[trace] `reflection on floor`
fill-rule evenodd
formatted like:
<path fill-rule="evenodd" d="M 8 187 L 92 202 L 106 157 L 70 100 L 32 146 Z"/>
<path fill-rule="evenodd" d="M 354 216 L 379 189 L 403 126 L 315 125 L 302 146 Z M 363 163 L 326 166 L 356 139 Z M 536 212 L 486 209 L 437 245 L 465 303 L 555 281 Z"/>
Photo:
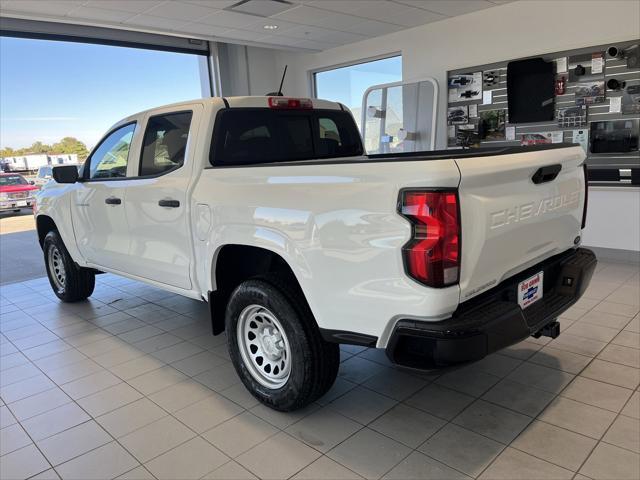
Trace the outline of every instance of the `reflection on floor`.
<path fill-rule="evenodd" d="M 421 479 L 432 478 L 639 478 L 640 412 L 638 387 L 640 380 L 640 276 L 638 267 L 602 262 L 585 297 L 561 318 L 563 333 L 557 340 L 528 340 L 474 364 L 446 371 L 422 373 L 393 368 L 381 351 L 345 346 L 339 378 L 330 393 L 306 410 L 290 414 L 277 413 L 259 405 L 243 388 L 228 359 L 224 337 L 211 337 L 205 305 L 111 275 L 101 275 L 91 301 L 72 305 L 58 303 L 44 278 L 1 286 L 0 478 L 127 478 L 131 479 L 252 478 L 346 479 L 357 478 Z"/>

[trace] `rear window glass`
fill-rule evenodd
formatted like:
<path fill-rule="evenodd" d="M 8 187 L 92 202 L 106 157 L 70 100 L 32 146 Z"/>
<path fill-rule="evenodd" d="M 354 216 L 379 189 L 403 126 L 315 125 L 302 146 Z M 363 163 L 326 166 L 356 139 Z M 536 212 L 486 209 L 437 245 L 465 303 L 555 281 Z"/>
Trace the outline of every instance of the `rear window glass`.
<path fill-rule="evenodd" d="M 279 110 L 238 108 L 223 110 L 217 118 L 211 150 L 211 164 L 215 166 L 223 166 L 246 165 L 321 158 L 329 158 L 361 155 L 363 151 L 359 134 L 351 117 L 347 112 L 330 110 L 288 111 Z"/>

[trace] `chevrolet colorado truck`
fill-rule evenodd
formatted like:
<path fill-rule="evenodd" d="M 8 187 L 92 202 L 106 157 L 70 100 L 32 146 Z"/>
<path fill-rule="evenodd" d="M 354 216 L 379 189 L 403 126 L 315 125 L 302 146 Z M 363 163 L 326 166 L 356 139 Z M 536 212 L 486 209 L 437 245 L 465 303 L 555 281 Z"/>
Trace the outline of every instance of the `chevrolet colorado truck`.
<path fill-rule="evenodd" d="M 339 369 L 339 343 L 385 349 L 389 358 L 398 365 L 426 369 L 475 360 L 531 336 L 558 336 L 557 317 L 581 297 L 597 264 L 593 252 L 580 246 L 587 204 L 583 148 L 569 145 L 438 151 L 407 154 L 367 156 L 351 113 L 341 103 L 286 97 L 207 98 L 146 111 L 117 122 L 93 150 L 80 173 L 75 166 L 54 166 L 53 179 L 37 197 L 35 212 L 39 239 L 52 289 L 63 302 L 76 302 L 91 296 L 97 272 L 111 272 L 210 304 L 213 334 L 226 333 L 231 359 L 244 385 L 265 405 L 285 411 L 301 408 L 323 395 L 332 385 Z"/>

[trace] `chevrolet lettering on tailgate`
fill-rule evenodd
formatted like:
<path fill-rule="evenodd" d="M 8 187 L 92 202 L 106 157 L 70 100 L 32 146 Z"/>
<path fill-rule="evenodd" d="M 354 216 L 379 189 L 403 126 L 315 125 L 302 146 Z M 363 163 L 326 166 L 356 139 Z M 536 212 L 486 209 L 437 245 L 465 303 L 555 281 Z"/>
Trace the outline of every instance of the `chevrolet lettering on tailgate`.
<path fill-rule="evenodd" d="M 516 223 L 551 212 L 557 211 L 567 207 L 574 207 L 578 204 L 580 197 L 580 191 L 576 191 L 568 194 L 563 194 L 552 197 L 546 198 L 538 202 L 529 202 L 522 205 L 516 206 L 512 209 L 504 209 L 491 213 L 491 229 L 495 229 L 509 224 Z"/>

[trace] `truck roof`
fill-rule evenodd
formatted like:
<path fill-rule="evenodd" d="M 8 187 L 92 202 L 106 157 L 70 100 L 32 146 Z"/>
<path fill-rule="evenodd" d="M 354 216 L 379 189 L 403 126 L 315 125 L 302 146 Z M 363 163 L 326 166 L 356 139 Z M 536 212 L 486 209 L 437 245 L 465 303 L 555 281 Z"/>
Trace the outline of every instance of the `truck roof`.
<path fill-rule="evenodd" d="M 141 111 L 128 116 L 115 123 L 109 130 L 111 130 L 122 124 L 127 123 L 145 114 L 152 114 L 157 111 L 161 111 L 170 108 L 174 108 L 178 109 L 196 104 L 201 104 L 205 105 L 210 104 L 223 108 L 227 105 L 231 108 L 269 108 L 269 98 L 274 98 L 269 96 L 235 96 L 230 97 L 208 97 L 164 105 Z M 339 103 L 320 99 L 310 99 L 315 109 L 343 110 L 348 108 Z M 274 97 L 277 98 L 309 98 L 307 97 Z"/>

